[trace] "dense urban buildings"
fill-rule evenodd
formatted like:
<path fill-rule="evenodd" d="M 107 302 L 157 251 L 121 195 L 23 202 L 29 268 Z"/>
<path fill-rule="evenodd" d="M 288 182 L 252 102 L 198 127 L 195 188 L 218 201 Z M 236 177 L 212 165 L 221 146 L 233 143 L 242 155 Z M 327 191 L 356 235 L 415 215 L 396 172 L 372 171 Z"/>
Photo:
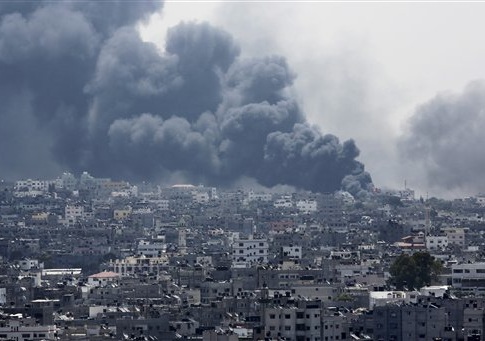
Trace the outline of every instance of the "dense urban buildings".
<path fill-rule="evenodd" d="M 53 180 L 24 179 L 0 185 L 0 340 L 254 340 L 320 341 L 339 340 L 485 340 L 485 205 L 482 197 L 451 200 L 415 198 L 413 190 L 378 191 L 357 199 L 345 191 L 325 194 L 302 191 L 284 192 L 248 188 L 227 189 L 181 184 L 166 187 L 146 183 L 136 184 L 95 177 L 86 172 L 78 176 L 66 173 Z M 412 259 L 429 259 L 436 272 L 420 281 L 415 281 L 424 265 L 412 263 Z M 415 277 L 406 279 L 407 272 Z"/>

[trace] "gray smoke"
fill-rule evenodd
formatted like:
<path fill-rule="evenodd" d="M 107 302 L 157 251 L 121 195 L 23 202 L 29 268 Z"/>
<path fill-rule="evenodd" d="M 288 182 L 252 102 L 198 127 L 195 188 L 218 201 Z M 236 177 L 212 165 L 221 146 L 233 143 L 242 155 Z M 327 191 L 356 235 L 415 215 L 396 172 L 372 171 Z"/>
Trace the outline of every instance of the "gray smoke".
<path fill-rule="evenodd" d="M 450 190 L 472 190 L 476 192 L 485 190 L 485 181 L 482 173 L 485 168 L 485 154 L 483 154 L 485 123 L 485 81 L 476 81 L 467 85 L 463 92 L 459 94 L 449 93 L 442 93 L 417 108 L 414 114 L 409 121 L 408 130 L 401 140 L 399 145 L 404 161 L 411 161 L 416 167 L 421 166 L 428 183 L 431 187 L 441 187 Z"/>
<path fill-rule="evenodd" d="M 239 47 L 228 33 L 207 24 L 182 23 L 168 31 L 165 51 L 160 51 L 151 43 L 143 42 L 135 25 L 162 6 L 159 1 L 125 2 L 120 0 L 107 2 L 8 2 L 0 4 L 0 111 L 4 144 L 0 147 L 2 160 L 10 160 L 0 170 L 2 176 L 51 174 L 62 167 L 77 172 L 87 169 L 97 176 L 122 177 L 131 180 L 161 180 L 173 174 L 194 182 L 228 185 L 242 178 L 253 178 L 264 186 L 289 185 L 304 189 L 324 192 L 345 189 L 356 195 L 364 195 L 372 184 L 370 176 L 356 159 L 360 153 L 352 140 L 341 143 L 336 136 L 322 134 L 319 129 L 309 125 L 291 93 L 294 77 L 283 57 L 275 56 L 242 60 Z"/>

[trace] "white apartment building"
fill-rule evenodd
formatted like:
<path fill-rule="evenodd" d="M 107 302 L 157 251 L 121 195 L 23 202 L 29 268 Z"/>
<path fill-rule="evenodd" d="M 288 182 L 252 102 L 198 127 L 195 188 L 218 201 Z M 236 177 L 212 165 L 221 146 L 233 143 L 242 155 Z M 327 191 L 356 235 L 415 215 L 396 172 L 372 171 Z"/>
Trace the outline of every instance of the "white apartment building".
<path fill-rule="evenodd" d="M 16 197 L 34 197 L 43 195 L 47 190 L 47 185 L 45 181 L 35 180 L 27 179 L 29 180 L 21 180 L 16 182 L 14 189 L 13 195 Z"/>
<path fill-rule="evenodd" d="M 148 258 L 152 258 L 161 257 L 166 251 L 166 244 L 162 242 L 152 243 L 148 241 L 142 240 L 137 244 L 137 255 L 140 256 L 144 256 Z"/>
<path fill-rule="evenodd" d="M 209 202 L 210 198 L 209 193 L 205 192 L 194 191 L 192 194 L 194 204 L 195 203 L 200 204 L 204 204 Z"/>
<path fill-rule="evenodd" d="M 247 239 L 239 238 L 234 240 L 232 244 L 232 263 L 233 267 L 250 267 L 255 264 L 268 263 L 268 252 L 269 246 L 267 238 L 254 238 L 251 234 Z"/>
<path fill-rule="evenodd" d="M 0 339 L 5 340 L 14 340 L 18 341 L 31 340 L 56 340 L 56 326 L 52 325 L 40 325 L 36 323 L 35 319 L 29 318 L 22 318 L 21 314 L 18 316 L 0 323 Z"/>
<path fill-rule="evenodd" d="M 297 200 L 296 206 L 299 211 L 303 213 L 309 213 L 316 212 L 317 210 L 317 202 L 313 200 L 299 200 L 298 202 Z"/>
<path fill-rule="evenodd" d="M 452 286 L 455 288 L 485 288 L 485 262 L 475 262 L 477 263 L 472 263 L 456 264 L 452 265 Z"/>
<path fill-rule="evenodd" d="M 163 270 L 167 268 L 168 264 L 168 257 L 164 255 L 165 256 L 154 258 L 148 258 L 144 256 L 130 257 L 109 261 L 108 265 L 108 269 L 122 276 L 128 276 L 136 274 L 144 273 L 148 273 L 159 274 Z"/>
<path fill-rule="evenodd" d="M 435 250 L 440 250 L 445 249 L 448 245 L 448 238 L 445 234 L 444 236 L 427 236 L 425 237 L 426 249 L 430 251 Z"/>
<path fill-rule="evenodd" d="M 279 208 L 292 208 L 294 205 L 292 200 L 291 197 L 285 197 L 283 198 L 277 199 L 274 203 L 274 207 Z"/>
<path fill-rule="evenodd" d="M 41 180 L 37 180 L 27 179 L 26 180 L 22 180 L 16 181 L 14 189 L 16 191 L 38 191 L 43 192 L 47 190 L 47 186 L 45 181 Z"/>

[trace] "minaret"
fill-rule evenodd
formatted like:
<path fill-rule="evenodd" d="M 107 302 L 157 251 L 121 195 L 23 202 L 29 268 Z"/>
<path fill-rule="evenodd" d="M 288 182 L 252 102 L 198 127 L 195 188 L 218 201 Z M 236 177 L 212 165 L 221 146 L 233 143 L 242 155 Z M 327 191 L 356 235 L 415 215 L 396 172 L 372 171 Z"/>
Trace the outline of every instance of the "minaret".
<path fill-rule="evenodd" d="M 426 202 L 425 207 L 425 235 L 429 234 L 431 229 L 430 212 L 430 208 Z"/>
<path fill-rule="evenodd" d="M 178 226 L 178 230 L 179 234 L 178 239 L 178 249 L 180 254 L 184 255 L 187 253 L 186 238 L 186 223 L 183 217 L 179 220 Z"/>

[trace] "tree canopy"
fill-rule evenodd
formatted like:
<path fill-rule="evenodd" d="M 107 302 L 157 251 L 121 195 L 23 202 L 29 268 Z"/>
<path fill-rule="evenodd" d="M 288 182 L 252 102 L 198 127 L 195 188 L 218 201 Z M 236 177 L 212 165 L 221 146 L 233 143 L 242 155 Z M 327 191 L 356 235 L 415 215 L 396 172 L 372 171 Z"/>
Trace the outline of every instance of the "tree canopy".
<path fill-rule="evenodd" d="M 440 262 L 436 260 L 427 252 L 417 252 L 411 255 L 402 254 L 394 261 L 390 268 L 390 284 L 394 285 L 397 289 L 402 289 L 406 288 L 410 289 L 419 289 L 426 285 L 430 285 L 433 280 L 436 280 L 442 269 L 442 266 Z"/>

